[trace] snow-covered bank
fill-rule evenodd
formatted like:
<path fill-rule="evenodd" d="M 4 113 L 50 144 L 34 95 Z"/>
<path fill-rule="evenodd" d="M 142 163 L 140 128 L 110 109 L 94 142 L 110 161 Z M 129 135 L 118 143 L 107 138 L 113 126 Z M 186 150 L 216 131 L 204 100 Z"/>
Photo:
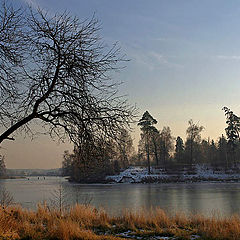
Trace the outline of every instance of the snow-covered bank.
<path fill-rule="evenodd" d="M 196 165 L 194 173 L 190 173 L 190 174 L 186 171 L 180 171 L 177 173 L 171 174 L 167 173 L 164 169 L 158 168 L 159 169 L 151 168 L 151 174 L 148 174 L 147 168 L 143 167 L 130 167 L 119 174 L 120 175 L 107 176 L 106 179 L 108 182 L 117 183 L 152 183 L 157 182 L 155 183 L 178 182 L 186 182 L 209 181 L 221 181 L 225 182 L 230 181 L 240 181 L 240 174 L 231 172 L 226 174 L 224 171 L 215 171 L 212 169 L 202 165 Z"/>

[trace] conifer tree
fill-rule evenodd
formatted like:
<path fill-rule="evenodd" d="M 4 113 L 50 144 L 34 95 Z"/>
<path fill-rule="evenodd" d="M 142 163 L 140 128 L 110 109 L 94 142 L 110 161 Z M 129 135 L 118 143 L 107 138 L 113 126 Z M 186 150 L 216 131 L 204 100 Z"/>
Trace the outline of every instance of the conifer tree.
<path fill-rule="evenodd" d="M 225 129 L 227 137 L 229 148 L 231 154 L 233 159 L 234 165 L 236 168 L 236 158 L 235 153 L 236 155 L 236 149 L 239 142 L 240 123 L 240 118 L 232 112 L 229 108 L 225 107 L 223 109 L 225 113 L 226 119 L 227 117 L 226 122 L 227 126 Z"/>
<path fill-rule="evenodd" d="M 151 138 L 151 150 L 155 157 L 156 164 L 158 167 L 159 163 L 159 149 L 160 151 L 159 142 L 161 137 L 160 134 L 159 130 L 158 130 L 153 126 L 152 125 Z"/>
<path fill-rule="evenodd" d="M 183 161 L 184 151 L 184 147 L 183 140 L 179 135 L 176 140 L 175 151 L 175 159 L 178 163 L 182 163 Z"/>
<path fill-rule="evenodd" d="M 145 150 L 147 156 L 147 160 L 148 172 L 150 175 L 150 153 L 151 135 L 155 130 L 156 129 L 153 125 L 157 123 L 157 120 L 152 117 L 148 111 L 146 111 L 143 115 L 141 119 L 139 120 L 138 125 L 139 125 L 142 132 L 141 137 L 142 138 L 144 142 Z"/>
<path fill-rule="evenodd" d="M 228 154 L 227 147 L 227 140 L 224 136 L 223 134 L 219 139 L 217 144 L 218 156 L 219 154 L 218 158 L 221 166 L 222 165 L 225 166 L 226 170 L 227 169 L 229 164 L 228 161 L 228 156 L 227 152 Z"/>

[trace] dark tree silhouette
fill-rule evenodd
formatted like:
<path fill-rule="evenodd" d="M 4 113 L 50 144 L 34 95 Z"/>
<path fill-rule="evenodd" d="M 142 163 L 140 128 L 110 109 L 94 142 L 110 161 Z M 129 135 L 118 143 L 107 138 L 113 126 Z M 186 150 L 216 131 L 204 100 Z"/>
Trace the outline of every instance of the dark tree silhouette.
<path fill-rule="evenodd" d="M 192 119 L 188 121 L 189 126 L 186 131 L 187 136 L 187 140 L 190 150 L 190 154 L 189 163 L 191 167 L 193 163 L 194 143 L 197 141 L 199 142 L 201 138 L 200 134 L 201 132 L 204 128 L 203 126 L 199 126 L 199 125 L 194 123 Z"/>
<path fill-rule="evenodd" d="M 219 137 L 219 138 L 217 146 L 218 154 L 219 164 L 225 166 L 225 169 L 228 169 L 229 165 L 228 158 L 228 149 L 227 140 L 224 136 L 223 133 L 221 137 Z"/>
<path fill-rule="evenodd" d="M 148 173 L 150 173 L 150 150 L 151 136 L 153 131 L 155 131 L 155 127 L 153 125 L 157 123 L 157 120 L 156 120 L 152 117 L 148 111 L 146 111 L 143 115 L 141 119 L 139 120 L 138 125 L 139 125 L 142 132 L 141 136 L 143 140 L 146 154 L 147 155 L 147 159 Z"/>
<path fill-rule="evenodd" d="M 0 93 L 1 97 L 0 112 L 0 121 L 4 129 L 0 136 L 0 144 L 7 139 L 13 139 L 13 134 L 20 130 L 31 135 L 36 133 L 32 124 L 41 124 L 44 128 L 44 133 L 50 134 L 51 137 L 57 137 L 61 140 L 67 136 L 76 144 L 80 136 L 89 132 L 91 136 L 103 135 L 111 136 L 117 133 L 120 129 L 128 127 L 133 120 L 135 113 L 135 107 L 130 106 L 125 98 L 118 96 L 117 91 L 118 83 L 111 78 L 112 72 L 120 68 L 119 64 L 124 60 L 120 54 L 119 49 L 115 44 L 111 49 L 106 48 L 99 35 L 99 24 L 95 18 L 81 22 L 78 18 L 72 17 L 65 13 L 52 16 L 41 10 L 35 12 L 30 9 L 23 11 L 14 9 L 3 4 L 0 14 Z"/>
<path fill-rule="evenodd" d="M 115 146 L 115 152 L 116 158 L 120 167 L 125 169 L 126 168 L 129 166 L 129 161 L 132 154 L 134 150 L 132 137 L 131 136 L 129 132 L 125 129 L 123 129 L 116 135 Z"/>
<path fill-rule="evenodd" d="M 236 168 L 236 158 L 235 153 L 236 155 L 236 149 L 239 142 L 240 123 L 240 118 L 233 113 L 229 108 L 225 107 L 223 109 L 225 113 L 226 119 L 227 128 L 225 128 L 226 133 L 229 147 L 233 160 L 235 166 Z"/>
<path fill-rule="evenodd" d="M 169 159 L 170 153 L 174 148 L 173 142 L 174 140 L 173 136 L 171 135 L 171 131 L 170 127 L 166 126 L 168 127 L 163 127 L 163 128 L 160 134 L 159 144 L 160 152 L 161 159 L 164 166 L 166 167 L 167 160 Z"/>
<path fill-rule="evenodd" d="M 159 163 L 159 142 L 161 137 L 160 134 L 159 130 L 153 126 L 152 125 L 150 134 L 151 140 L 151 148 L 152 148 L 151 150 L 153 153 L 155 157 L 156 164 L 158 167 Z"/>
<path fill-rule="evenodd" d="M 178 163 L 183 163 L 184 153 L 184 145 L 183 140 L 179 135 L 176 140 L 175 151 L 175 159 L 177 162 Z"/>

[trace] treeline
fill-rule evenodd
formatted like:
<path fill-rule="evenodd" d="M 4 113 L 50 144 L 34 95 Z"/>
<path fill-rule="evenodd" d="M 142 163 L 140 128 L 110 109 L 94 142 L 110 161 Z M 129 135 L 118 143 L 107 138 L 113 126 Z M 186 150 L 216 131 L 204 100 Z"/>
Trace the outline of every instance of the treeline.
<path fill-rule="evenodd" d="M 225 107 L 223 109 L 225 113 L 227 126 L 225 130 L 226 136 L 222 135 L 215 141 L 212 139 L 202 139 L 201 134 L 204 129 L 204 127 L 190 119 L 186 131 L 186 137 L 185 142 L 181 136 L 176 137 L 172 136 L 170 127 L 166 126 L 160 130 L 155 127 L 157 120 L 152 117 L 150 113 L 146 111 L 138 122 L 141 132 L 137 154 L 134 150 L 133 141 L 129 132 L 125 129 L 121 129 L 112 138 L 100 137 L 82 136 L 79 140 L 79 144 L 75 145 L 73 153 L 64 152 L 62 169 L 65 176 L 70 176 L 70 180 L 80 182 L 99 182 L 104 181 L 106 175 L 118 174 L 121 170 L 126 169 L 129 165 L 146 166 L 150 174 L 152 166 L 165 169 L 180 169 L 184 168 L 193 169 L 195 164 L 206 164 L 216 169 L 223 169 L 227 170 L 233 168 L 237 168 L 240 158 L 240 143 L 239 139 L 240 123 L 240 118 L 235 115 L 231 110 Z"/>
<path fill-rule="evenodd" d="M 165 127 L 161 130 L 159 130 L 154 126 L 157 122 L 147 110 L 138 123 L 141 130 L 141 138 L 138 147 L 138 165 L 147 165 L 149 173 L 150 171 L 150 166 L 158 166 L 164 168 L 176 168 L 187 167 L 192 168 L 194 164 L 208 164 L 215 168 L 222 168 L 227 169 L 232 168 L 236 168 L 239 162 L 240 156 L 240 144 L 239 139 L 240 123 L 240 119 L 229 109 L 225 107 L 222 109 L 225 111 L 227 127 L 226 128 L 226 138 L 223 134 L 215 141 L 209 138 L 207 140 L 201 138 L 201 133 L 205 128 L 194 122 L 190 119 L 186 131 L 186 138 L 185 142 L 180 136 L 174 138 L 169 127 Z"/>
<path fill-rule="evenodd" d="M 106 175 L 111 175 L 119 173 L 121 169 L 126 169 L 129 165 L 133 163 L 134 152 L 133 141 L 128 131 L 122 128 L 114 138 L 99 137 L 99 138 L 89 136 L 85 137 L 79 139 L 79 144 L 75 145 L 72 155 L 67 151 L 65 151 L 63 157 L 64 159 L 62 165 L 62 172 L 64 176 L 70 176 L 70 180 L 73 181 L 90 183 L 95 182 L 100 182 L 104 181 Z"/>

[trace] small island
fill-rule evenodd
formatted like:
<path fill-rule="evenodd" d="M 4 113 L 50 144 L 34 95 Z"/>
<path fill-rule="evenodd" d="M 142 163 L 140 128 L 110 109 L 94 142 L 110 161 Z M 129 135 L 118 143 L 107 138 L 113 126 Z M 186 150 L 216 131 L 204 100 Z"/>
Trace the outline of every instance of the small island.
<path fill-rule="evenodd" d="M 154 126 L 157 122 L 147 110 L 138 122 L 141 130 L 139 143 L 136 153 L 131 135 L 126 129 L 121 129 L 116 141 L 104 139 L 98 139 L 94 142 L 81 140 L 81 146 L 75 146 L 73 153 L 64 152 L 62 166 L 62 172 L 63 176 L 68 176 L 70 182 L 87 183 L 158 183 L 181 182 L 215 181 L 222 182 L 238 182 L 240 179 L 240 167 L 239 163 L 240 155 L 240 145 L 238 137 L 238 126 L 240 122 L 239 118 L 229 108 L 224 108 L 225 114 L 227 119 L 226 136 L 222 135 L 217 140 L 209 139 L 202 139 L 201 133 L 205 128 L 189 119 L 186 131 L 186 138 L 185 142 L 179 135 L 176 139 L 171 132 L 170 127 L 165 127 L 159 130 Z"/>

